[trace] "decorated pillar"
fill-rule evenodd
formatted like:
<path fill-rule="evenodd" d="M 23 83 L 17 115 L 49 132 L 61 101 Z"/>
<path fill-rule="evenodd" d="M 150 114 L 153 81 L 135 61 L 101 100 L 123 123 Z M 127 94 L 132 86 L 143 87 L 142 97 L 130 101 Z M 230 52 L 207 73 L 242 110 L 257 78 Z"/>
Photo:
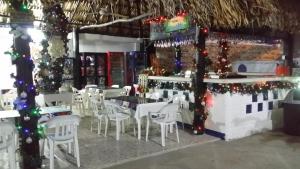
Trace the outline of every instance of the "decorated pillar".
<path fill-rule="evenodd" d="M 195 100 L 194 119 L 192 128 L 194 134 L 203 134 L 205 129 L 205 125 L 204 124 L 206 119 L 205 104 L 205 100 L 204 96 L 207 88 L 205 82 L 204 84 L 205 66 L 205 57 L 207 56 L 207 52 L 205 48 L 205 39 L 208 33 L 208 29 L 206 28 L 201 28 L 198 33 L 196 46 L 197 50 L 196 57 L 196 73 L 194 79 L 194 92 Z"/>
<path fill-rule="evenodd" d="M 19 135 L 21 139 L 20 147 L 21 157 L 23 158 L 22 165 L 24 169 L 35 169 L 40 168 L 41 163 L 41 159 L 39 154 L 39 138 L 43 132 L 43 128 L 40 126 L 38 126 L 39 112 L 35 105 L 36 88 L 33 84 L 33 80 L 32 73 L 34 66 L 33 62 L 30 55 L 30 50 L 29 43 L 31 39 L 26 30 L 28 27 L 32 27 L 33 19 L 32 12 L 28 8 L 27 1 L 12 0 L 10 3 L 11 13 L 11 32 L 14 36 L 14 41 L 12 51 L 6 53 L 11 55 L 13 63 L 16 65 L 16 69 L 17 75 L 12 75 L 16 80 L 14 86 L 17 88 L 18 96 L 14 102 L 14 106 L 20 112 L 20 117 L 17 122 L 17 128 L 19 131 Z"/>
<path fill-rule="evenodd" d="M 182 56 L 181 50 L 180 46 L 176 46 L 175 49 L 175 67 L 174 71 L 176 75 L 177 74 L 181 72 L 182 68 L 181 56 Z"/>
<path fill-rule="evenodd" d="M 44 3 L 44 9 L 43 9 L 45 24 L 43 24 L 43 31 L 45 35 L 46 39 L 42 41 L 41 45 L 42 45 L 43 49 L 41 52 L 41 58 L 38 65 L 39 71 L 35 76 L 35 80 L 38 88 L 41 92 L 48 93 L 52 93 L 57 91 L 62 86 L 63 80 L 63 75 L 64 61 L 68 54 L 68 50 L 67 43 L 68 41 L 67 36 L 70 31 L 70 27 L 68 23 L 68 19 L 67 19 L 61 6 L 59 3 L 52 4 Z"/>

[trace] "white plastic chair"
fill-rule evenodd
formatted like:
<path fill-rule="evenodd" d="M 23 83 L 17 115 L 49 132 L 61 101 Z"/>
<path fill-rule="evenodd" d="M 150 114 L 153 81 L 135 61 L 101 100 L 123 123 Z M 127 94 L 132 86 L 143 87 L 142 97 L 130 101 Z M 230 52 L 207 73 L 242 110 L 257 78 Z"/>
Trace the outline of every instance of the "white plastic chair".
<path fill-rule="evenodd" d="M 175 103 L 179 105 L 179 111 L 177 113 L 177 118 L 178 116 L 181 121 L 182 127 L 182 129 L 184 129 L 183 114 L 184 113 L 183 108 L 184 110 L 185 97 L 184 95 L 180 95 L 176 94 L 177 95 L 174 95 L 172 99 L 173 103 Z"/>
<path fill-rule="evenodd" d="M 75 104 L 78 109 L 79 109 L 81 117 L 82 116 L 84 116 L 84 102 L 82 94 L 80 93 L 79 92 L 76 88 L 72 87 L 73 94 L 72 97 L 72 104 Z"/>
<path fill-rule="evenodd" d="M 148 118 L 147 118 L 146 137 L 146 141 L 148 141 L 148 138 L 150 121 L 151 119 L 151 122 L 158 124 L 161 126 L 161 134 L 162 146 L 165 146 L 165 138 L 167 134 L 167 132 L 168 126 L 175 125 L 177 138 L 177 142 L 179 143 L 179 138 L 177 122 L 176 121 L 177 113 L 179 106 L 178 104 L 174 103 L 170 104 L 168 104 L 161 109 L 160 111 L 156 112 L 149 112 Z M 154 116 L 156 117 L 151 117 Z"/>
<path fill-rule="evenodd" d="M 84 96 L 84 101 L 85 105 L 87 105 L 86 107 L 89 114 L 90 115 L 94 115 L 92 114 L 91 99 L 92 99 L 96 97 L 97 97 L 96 89 L 98 88 L 86 88 Z"/>
<path fill-rule="evenodd" d="M 15 127 L 12 123 L 8 122 L 0 122 L 0 152 L 5 151 L 3 152 L 8 152 L 8 157 L 10 169 L 16 169 L 16 156 L 15 152 L 16 150 L 15 139 L 16 131 Z"/>
<path fill-rule="evenodd" d="M 71 145 L 73 142 L 74 148 L 74 156 L 76 157 L 77 161 L 77 167 L 80 167 L 80 162 L 79 147 L 78 142 L 77 127 L 79 126 L 80 118 L 79 116 L 73 115 L 65 115 L 63 116 L 57 116 L 49 120 L 46 124 L 47 130 L 46 134 L 50 147 L 50 169 L 54 169 L 54 149 L 55 145 L 64 144 L 68 144 L 69 153 L 71 153 Z M 53 129 L 54 133 L 50 131 Z"/>
<path fill-rule="evenodd" d="M 122 109 L 120 106 L 115 103 L 108 101 L 104 101 L 104 109 L 106 114 L 105 117 L 106 126 L 105 129 L 105 136 L 107 135 L 108 121 L 115 121 L 116 123 L 116 140 L 119 140 L 120 136 L 121 126 L 122 125 L 120 124 L 125 125 L 124 121 L 130 118 L 130 115 L 126 114 Z M 124 133 L 125 128 L 126 127 L 122 127 Z"/>
<path fill-rule="evenodd" d="M 93 125 L 95 121 L 95 119 L 97 119 L 98 131 L 99 136 L 101 133 L 101 128 L 102 118 L 104 118 L 106 114 L 105 113 L 103 109 L 104 109 L 103 100 L 97 100 L 94 98 L 92 99 L 91 99 L 90 103 L 92 111 L 93 115 L 92 113 L 91 122 L 91 133 L 93 130 Z"/>

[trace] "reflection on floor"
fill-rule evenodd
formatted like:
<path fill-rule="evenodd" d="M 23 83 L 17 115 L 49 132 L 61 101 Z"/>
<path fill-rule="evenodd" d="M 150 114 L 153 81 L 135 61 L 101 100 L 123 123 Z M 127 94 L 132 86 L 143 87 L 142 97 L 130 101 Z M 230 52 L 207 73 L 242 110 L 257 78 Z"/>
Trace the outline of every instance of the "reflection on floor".
<path fill-rule="evenodd" d="M 180 144 L 178 144 L 176 140 L 176 136 L 175 132 L 168 135 L 166 142 L 166 147 L 162 148 L 159 126 L 152 126 L 149 135 L 149 141 L 145 143 L 145 130 L 142 130 L 142 140 L 138 141 L 136 137 L 133 136 L 133 128 L 126 128 L 126 133 L 121 136 L 119 141 L 116 141 L 115 136 L 115 127 L 113 123 L 109 129 L 108 136 L 98 135 L 96 131 L 92 133 L 90 130 L 90 118 L 83 118 L 80 125 L 79 134 L 79 140 L 81 164 L 81 169 L 98 169 L 115 165 L 134 160 L 157 155 L 176 150 L 196 145 L 217 141 L 220 139 L 206 135 L 192 135 L 188 129 L 183 130 L 179 129 Z M 55 161 L 55 169 L 76 169 L 76 159 L 66 154 L 65 151 L 60 147 L 56 149 L 57 158 Z M 8 166 L 4 163 L 7 161 L 0 158 L 0 169 L 6 169 Z M 49 168 L 49 160 L 45 159 L 43 162 L 43 168 Z"/>

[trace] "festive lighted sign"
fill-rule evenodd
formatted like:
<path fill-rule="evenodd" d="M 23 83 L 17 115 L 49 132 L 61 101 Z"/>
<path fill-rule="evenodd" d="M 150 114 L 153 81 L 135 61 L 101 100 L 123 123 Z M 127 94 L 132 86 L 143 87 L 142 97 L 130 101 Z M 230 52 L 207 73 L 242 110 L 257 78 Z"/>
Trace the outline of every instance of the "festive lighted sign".
<path fill-rule="evenodd" d="M 169 20 L 167 20 L 164 24 L 164 28 L 165 32 L 170 32 L 186 29 L 188 29 L 190 25 L 190 20 L 189 16 L 178 16 L 173 18 Z"/>

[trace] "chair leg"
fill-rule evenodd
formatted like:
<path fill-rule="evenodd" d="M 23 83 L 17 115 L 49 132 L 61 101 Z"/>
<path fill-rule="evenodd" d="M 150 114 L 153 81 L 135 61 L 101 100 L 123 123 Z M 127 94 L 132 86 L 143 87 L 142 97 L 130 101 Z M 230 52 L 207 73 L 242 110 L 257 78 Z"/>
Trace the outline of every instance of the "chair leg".
<path fill-rule="evenodd" d="M 165 136 L 168 137 L 168 130 L 169 132 L 168 128 L 169 130 L 169 125 L 165 125 Z"/>
<path fill-rule="evenodd" d="M 78 138 L 75 138 L 74 140 L 75 144 L 74 142 L 75 145 L 74 145 L 76 152 L 73 153 L 76 154 L 75 156 L 77 160 L 77 166 L 79 169 L 80 165 L 80 156 L 79 149 Z"/>
<path fill-rule="evenodd" d="M 54 142 L 50 140 L 49 139 L 50 149 L 50 169 L 54 169 Z"/>
<path fill-rule="evenodd" d="M 116 140 L 119 140 L 120 134 L 120 121 L 116 120 Z"/>
<path fill-rule="evenodd" d="M 148 141 L 149 127 L 149 122 L 150 124 L 148 117 L 147 119 L 146 132 L 146 143 Z"/>
<path fill-rule="evenodd" d="M 105 117 L 105 134 L 104 134 L 106 138 L 107 134 L 108 124 L 108 119 L 109 118 Z"/>
<path fill-rule="evenodd" d="M 72 147 L 71 143 L 68 143 L 68 153 L 71 154 L 72 153 L 72 149 L 71 151 Z M 74 151 L 74 153 L 75 153 L 75 152 Z"/>
<path fill-rule="evenodd" d="M 160 124 L 161 126 L 161 137 L 162 145 L 164 148 L 165 144 L 165 125 L 164 124 Z"/>
<path fill-rule="evenodd" d="M 44 156 L 45 143 L 45 139 L 40 139 L 40 144 L 41 142 L 40 146 L 41 144 L 40 148 L 41 147 L 40 151 L 40 155 L 41 157 Z"/>
<path fill-rule="evenodd" d="M 134 136 L 136 136 L 136 127 L 135 129 L 136 125 L 135 119 L 133 119 L 133 126 Z"/>
<path fill-rule="evenodd" d="M 177 141 L 179 144 L 179 136 L 177 123 L 175 122 L 176 131 Z"/>
<path fill-rule="evenodd" d="M 93 131 L 93 125 L 94 121 L 92 120 L 94 120 L 92 116 L 91 118 L 91 128 L 90 129 L 92 133 Z"/>
<path fill-rule="evenodd" d="M 9 161 L 10 169 L 15 169 L 16 167 L 16 158 L 15 149 L 15 145 L 14 144 L 8 147 L 8 153 Z"/>
<path fill-rule="evenodd" d="M 122 132 L 124 135 L 125 131 L 125 120 L 123 120 L 119 122 L 122 124 Z"/>
<path fill-rule="evenodd" d="M 98 120 L 98 135 L 102 134 L 101 133 L 101 128 L 102 118 L 101 118 L 99 119 Z"/>

